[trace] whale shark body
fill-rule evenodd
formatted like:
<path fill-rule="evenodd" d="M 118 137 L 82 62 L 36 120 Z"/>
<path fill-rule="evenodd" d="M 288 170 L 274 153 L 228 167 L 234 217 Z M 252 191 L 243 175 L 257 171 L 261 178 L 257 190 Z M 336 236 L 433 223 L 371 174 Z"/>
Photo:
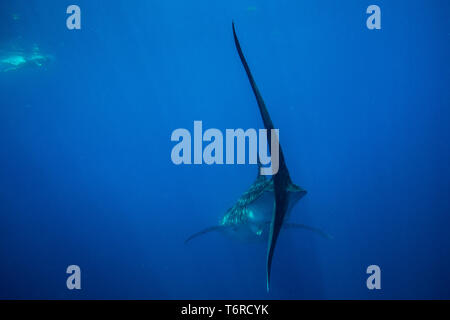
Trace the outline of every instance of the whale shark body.
<path fill-rule="evenodd" d="M 214 231 L 220 231 L 237 238 L 248 240 L 257 240 L 268 241 L 266 265 L 266 279 L 267 291 L 269 291 L 272 261 L 279 234 L 282 228 L 299 228 L 314 231 L 325 237 L 330 237 L 318 229 L 301 224 L 289 223 L 288 219 L 290 212 L 294 206 L 307 192 L 302 188 L 293 183 L 286 165 L 281 147 L 279 145 L 279 171 L 270 178 L 260 174 L 259 167 L 256 179 L 246 192 L 244 192 L 234 205 L 226 211 L 218 225 L 207 228 L 194 234 L 187 239 L 186 243 L 199 236 Z M 273 123 L 244 56 L 233 23 L 232 28 L 236 48 L 255 96 L 264 125 L 268 132 L 267 137 L 270 152 L 272 128 L 274 129 Z"/>

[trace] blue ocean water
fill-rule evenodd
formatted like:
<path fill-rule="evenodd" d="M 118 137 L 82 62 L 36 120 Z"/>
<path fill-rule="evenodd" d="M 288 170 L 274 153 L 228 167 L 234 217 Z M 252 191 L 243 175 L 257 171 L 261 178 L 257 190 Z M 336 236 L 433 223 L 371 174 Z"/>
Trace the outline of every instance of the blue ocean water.
<path fill-rule="evenodd" d="M 49 58 L 42 65 L 30 64 L 0 73 L 0 298 L 69 299 L 450 299 L 450 169 L 449 127 L 450 113 L 450 26 L 448 1 L 297 1 L 291 0 L 165 1 L 32 1 L 19 0 L 0 3 L 0 53 L 38 51 Z M 202 120 L 204 128 L 262 128 L 257 106 L 234 46 L 230 21 L 234 19 L 241 44 L 276 127 L 280 129 L 280 140 L 293 181 L 309 192 L 292 211 L 291 221 L 316 226 L 333 235 L 333 240 L 324 239 L 309 231 L 283 230 L 274 257 L 270 293 L 266 292 L 265 274 L 266 244 L 245 244 L 212 232 L 185 245 L 184 240 L 191 234 L 216 223 L 257 175 L 255 165 L 173 165 L 170 155 L 175 142 L 170 141 L 171 132 L 179 127 L 193 130 L 193 120 Z M 81 266 L 82 290 L 66 289 L 66 267 L 73 264 Z M 66 7 L 75 3 L 81 8 L 82 30 L 66 29 Z M 373 3 L 381 7 L 381 30 L 368 30 L 366 8 Z M 366 289 L 367 267 L 373 264 L 381 267 L 381 290 Z"/>

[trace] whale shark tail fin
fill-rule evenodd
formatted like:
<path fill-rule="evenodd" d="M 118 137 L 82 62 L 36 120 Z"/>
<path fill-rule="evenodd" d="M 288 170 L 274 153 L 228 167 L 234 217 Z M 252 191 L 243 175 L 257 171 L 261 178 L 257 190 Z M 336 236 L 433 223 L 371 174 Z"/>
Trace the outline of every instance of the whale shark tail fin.
<path fill-rule="evenodd" d="M 269 287 L 272 261 L 275 248 L 277 241 L 288 207 L 288 199 L 287 189 L 291 183 L 289 172 L 285 162 L 281 146 L 278 141 L 279 151 L 279 170 L 272 178 L 274 182 L 275 204 L 270 228 L 267 255 L 266 273 L 267 281 L 267 289 L 269 292 Z M 235 46 L 250 83 L 252 89 L 255 96 L 265 129 L 267 130 L 267 140 L 269 147 L 269 152 L 272 154 L 271 146 L 272 130 L 274 126 L 263 99 L 257 86 L 241 48 L 236 32 L 234 22 L 232 22 L 232 27 Z"/>

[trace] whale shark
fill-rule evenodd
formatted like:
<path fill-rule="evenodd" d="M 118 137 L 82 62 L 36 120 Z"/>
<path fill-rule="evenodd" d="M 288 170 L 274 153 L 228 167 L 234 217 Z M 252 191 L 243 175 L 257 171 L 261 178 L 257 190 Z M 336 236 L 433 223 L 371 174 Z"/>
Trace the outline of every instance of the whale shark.
<path fill-rule="evenodd" d="M 248 240 L 267 241 L 266 274 L 266 287 L 269 292 L 272 262 L 277 242 L 281 229 L 293 228 L 313 231 L 327 238 L 332 238 L 321 230 L 307 225 L 288 222 L 291 210 L 294 206 L 308 191 L 292 182 L 284 157 L 281 146 L 279 144 L 279 167 L 278 172 L 269 178 L 260 173 L 261 164 L 258 160 L 258 175 L 247 191 L 242 194 L 232 207 L 227 210 L 217 225 L 204 229 L 192 235 L 186 239 L 185 244 L 201 235 L 216 231 L 222 232 L 233 237 Z M 271 151 L 271 137 L 274 126 L 266 106 L 251 72 L 240 45 L 233 21 L 232 28 L 235 46 L 254 94 L 264 126 L 267 131 L 267 137 L 270 153 Z"/>

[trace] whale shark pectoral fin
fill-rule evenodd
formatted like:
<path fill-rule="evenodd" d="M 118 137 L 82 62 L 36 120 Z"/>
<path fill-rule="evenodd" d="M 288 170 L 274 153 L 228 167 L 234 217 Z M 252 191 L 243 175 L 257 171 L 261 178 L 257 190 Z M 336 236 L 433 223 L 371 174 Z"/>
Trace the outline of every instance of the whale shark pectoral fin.
<path fill-rule="evenodd" d="M 192 235 L 188 238 L 185 240 L 185 244 L 186 244 L 193 239 L 204 234 L 215 231 L 220 231 L 224 229 L 226 227 L 224 226 L 213 226 L 202 230 Z"/>
<path fill-rule="evenodd" d="M 302 224 L 292 223 L 284 223 L 283 226 L 283 228 L 290 229 L 302 229 L 311 231 L 316 233 L 325 238 L 329 239 L 333 239 L 333 236 L 332 236 L 325 232 L 317 228 Z"/>

